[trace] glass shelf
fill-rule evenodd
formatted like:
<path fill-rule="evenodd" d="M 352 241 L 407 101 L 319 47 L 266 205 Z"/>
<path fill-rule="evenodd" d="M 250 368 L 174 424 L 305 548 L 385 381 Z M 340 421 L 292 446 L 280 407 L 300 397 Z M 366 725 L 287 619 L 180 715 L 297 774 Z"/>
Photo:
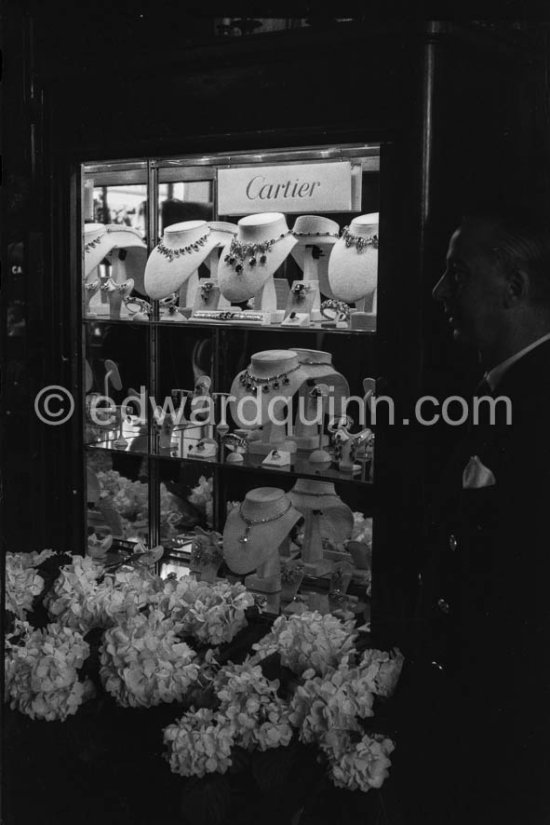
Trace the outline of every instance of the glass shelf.
<path fill-rule="evenodd" d="M 98 450 L 110 452 L 116 454 L 130 454 L 149 455 L 153 458 L 174 462 L 181 462 L 188 465 L 203 466 L 206 471 L 214 467 L 237 473 L 256 473 L 293 478 L 321 479 L 341 484 L 359 485 L 366 489 L 374 489 L 374 483 L 369 477 L 370 463 L 362 463 L 360 471 L 353 474 L 340 471 L 335 466 L 318 468 L 308 460 L 305 454 L 295 454 L 291 459 L 291 464 L 281 467 L 262 465 L 263 456 L 246 455 L 242 463 L 232 463 L 225 461 L 220 461 L 215 457 L 203 459 L 168 454 L 160 451 L 155 453 L 146 449 L 137 449 L 130 444 L 123 449 L 113 447 L 113 440 L 104 443 L 89 443 L 85 445 L 87 450 Z"/>

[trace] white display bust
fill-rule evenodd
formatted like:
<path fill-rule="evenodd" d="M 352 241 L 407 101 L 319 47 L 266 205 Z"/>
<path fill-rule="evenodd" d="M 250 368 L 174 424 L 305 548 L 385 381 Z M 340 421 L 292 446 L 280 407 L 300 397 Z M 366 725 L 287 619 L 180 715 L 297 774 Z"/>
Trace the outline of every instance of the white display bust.
<path fill-rule="evenodd" d="M 373 297 L 377 284 L 378 262 L 378 213 L 371 213 L 354 218 L 343 235 L 333 247 L 328 266 L 328 278 L 334 297 L 349 303 L 354 303 L 360 300 Z"/>
<path fill-rule="evenodd" d="M 308 377 L 307 371 L 300 365 L 297 354 L 292 350 L 267 350 L 252 355 L 249 367 L 236 376 L 230 390 L 230 409 L 232 417 L 239 427 L 250 429 L 262 428 L 262 438 L 250 441 L 249 448 L 250 452 L 267 453 L 274 448 L 286 451 L 295 451 L 297 445 L 287 441 L 287 425 L 281 422 L 285 419 L 285 407 Z"/>
<path fill-rule="evenodd" d="M 117 282 L 121 282 L 131 276 L 139 285 L 145 263 L 146 247 L 144 242 L 136 230 L 126 226 L 117 224 L 85 223 L 83 237 L 84 278 L 88 278 L 94 271 L 105 257 L 115 249 L 126 249 L 131 251 L 127 266 L 128 273 L 123 272 Z"/>
<path fill-rule="evenodd" d="M 238 229 L 234 241 L 227 244 L 222 251 L 218 271 L 219 284 L 223 295 L 233 303 L 240 303 L 258 294 L 272 278 L 276 271 L 287 257 L 296 243 L 296 239 L 290 233 L 283 213 L 261 213 L 242 218 L 238 223 Z"/>
<path fill-rule="evenodd" d="M 293 228 L 293 234 L 297 241 L 297 244 L 292 251 L 292 255 L 302 271 L 304 280 L 314 280 L 319 282 L 319 291 L 328 298 L 334 297 L 328 279 L 328 264 L 332 248 L 336 243 L 340 234 L 340 228 L 337 222 L 321 216 L 305 215 L 297 218 Z M 314 252 L 315 246 L 319 252 Z"/>
<path fill-rule="evenodd" d="M 161 299 L 179 290 L 186 281 L 195 273 L 211 252 L 220 242 L 219 234 L 211 229 L 205 220 L 176 223 L 166 228 L 161 241 L 152 251 L 146 264 L 144 280 L 146 293 L 153 299 Z"/>
<path fill-rule="evenodd" d="M 235 508 L 228 514 L 223 534 L 223 549 L 225 561 L 233 572 L 242 575 L 256 570 L 260 577 L 267 564 L 270 568 L 269 575 L 280 575 L 279 547 L 288 537 L 292 529 L 302 516 L 292 505 L 287 495 L 280 488 L 262 487 L 248 491 L 241 505 Z"/>

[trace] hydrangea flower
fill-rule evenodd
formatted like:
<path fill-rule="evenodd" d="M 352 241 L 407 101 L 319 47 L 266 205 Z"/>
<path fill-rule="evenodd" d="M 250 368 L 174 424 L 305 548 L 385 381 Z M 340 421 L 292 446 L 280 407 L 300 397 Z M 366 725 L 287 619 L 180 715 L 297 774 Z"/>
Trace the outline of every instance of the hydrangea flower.
<path fill-rule="evenodd" d="M 252 647 L 257 652 L 254 658 L 256 662 L 276 652 L 281 653 L 281 663 L 299 676 L 311 667 L 317 674 L 324 674 L 331 668 L 336 667 L 343 658 L 354 649 L 356 634 L 353 629 L 353 619 L 343 621 L 330 614 L 323 615 L 315 611 L 306 611 L 289 617 L 281 616 L 275 620 L 271 632 Z"/>
<path fill-rule="evenodd" d="M 179 720 L 165 728 L 163 738 L 167 751 L 166 757 L 169 762 L 172 772 L 188 777 L 193 776 L 201 777 L 208 773 L 225 773 L 232 763 L 231 750 L 234 744 L 234 729 L 223 714 L 207 709 L 200 709 L 187 712 Z"/>
<path fill-rule="evenodd" d="M 100 654 L 100 677 L 105 688 L 122 707 L 145 707 L 182 700 L 190 685 L 197 680 L 200 668 L 195 661 L 196 653 L 177 637 L 182 628 L 157 610 L 151 610 L 148 616 L 142 613 L 129 617 L 105 632 Z"/>
<path fill-rule="evenodd" d="M 50 721 L 63 720 L 76 713 L 81 704 L 94 696 L 94 688 L 91 680 L 79 681 L 78 673 L 89 653 L 89 646 L 78 631 L 56 624 L 50 624 L 43 630 L 33 630 L 28 623 L 18 622 L 15 632 L 6 639 L 5 664 L 5 693 L 12 709 L 16 709 L 32 718 Z"/>
<path fill-rule="evenodd" d="M 163 591 L 157 600 L 158 607 L 167 616 L 171 616 L 181 624 L 183 633 L 192 636 L 202 643 L 216 645 L 231 641 L 239 630 L 246 626 L 245 610 L 254 604 L 254 598 L 243 585 L 222 581 L 212 585 L 206 582 L 199 582 L 189 577 L 182 577 L 178 581 L 170 578 L 165 581 Z"/>
<path fill-rule="evenodd" d="M 401 652 L 396 649 L 390 652 L 373 649 L 367 649 L 362 655 L 355 670 L 356 678 L 370 691 L 379 696 L 388 697 L 393 693 L 398 682 L 404 662 L 404 658 Z"/>
<path fill-rule="evenodd" d="M 104 567 L 87 557 L 75 556 L 71 564 L 62 567 L 50 593 L 46 597 L 45 604 L 52 618 L 59 620 L 69 627 L 76 628 L 84 633 L 96 626 L 104 626 L 105 621 L 101 613 L 100 607 L 95 600 L 95 596 L 98 589 L 98 579 L 104 572 Z"/>
<path fill-rule="evenodd" d="M 152 600 L 162 586 L 160 579 L 145 568 L 128 570 L 120 569 L 112 576 L 106 574 L 103 566 L 91 558 L 76 556 L 71 564 L 63 567 L 46 601 L 50 615 L 59 619 L 69 626 L 79 628 L 84 634 L 95 627 L 109 627 L 116 621 L 122 617 L 135 614 Z"/>
<path fill-rule="evenodd" d="M 315 675 L 314 671 L 307 671 L 302 675 L 307 681 L 297 687 L 291 701 L 291 720 L 293 725 L 300 729 L 300 740 L 306 743 L 321 742 L 328 732 L 336 730 L 343 731 L 360 730 L 358 719 L 373 716 L 374 694 L 366 688 L 357 671 L 351 670 L 345 665 L 322 677 Z"/>
<path fill-rule="evenodd" d="M 197 485 L 192 490 L 188 497 L 188 501 L 205 514 L 205 519 L 208 526 L 212 526 L 213 522 L 213 478 L 201 475 Z"/>
<path fill-rule="evenodd" d="M 213 682 L 220 701 L 220 711 L 233 727 L 235 743 L 249 750 L 257 748 L 263 751 L 271 748 L 288 745 L 292 737 L 288 705 L 277 696 L 278 682 L 268 680 L 264 677 L 260 667 L 247 662 L 242 665 L 229 665 L 221 669 Z"/>
<path fill-rule="evenodd" d="M 44 580 L 35 569 L 35 565 L 43 562 L 53 551 L 46 550 L 41 553 L 7 553 L 5 565 L 6 576 L 5 581 L 5 609 L 11 612 L 21 620 L 25 619 L 27 612 L 31 610 L 34 598 L 42 593 L 45 584 Z"/>
<path fill-rule="evenodd" d="M 365 543 L 370 546 L 372 544 L 373 534 L 373 521 L 372 517 L 365 517 L 363 513 L 356 511 L 352 513 L 354 522 L 351 536 L 351 540 Z"/>
<path fill-rule="evenodd" d="M 387 777 L 391 763 L 389 755 L 394 749 L 394 743 L 389 739 L 377 735 L 373 736 L 365 735 L 357 742 L 352 742 L 350 738 L 345 736 L 329 738 L 323 745 L 323 749 L 328 758 L 329 766 L 329 776 L 335 786 L 353 791 L 358 790 L 365 792 L 373 788 L 379 788 Z"/>

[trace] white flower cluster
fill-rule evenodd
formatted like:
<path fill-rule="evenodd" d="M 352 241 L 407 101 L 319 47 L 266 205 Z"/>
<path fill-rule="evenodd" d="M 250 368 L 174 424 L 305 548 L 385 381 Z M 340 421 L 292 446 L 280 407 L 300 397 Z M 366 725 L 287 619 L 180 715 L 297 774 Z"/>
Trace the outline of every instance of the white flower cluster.
<path fill-rule="evenodd" d="M 104 567 L 90 558 L 76 556 L 71 564 L 63 567 L 46 602 L 50 615 L 61 620 L 70 627 L 75 627 L 85 633 L 95 627 L 109 627 L 121 618 L 133 615 L 146 606 L 155 596 L 162 586 L 160 579 L 145 568 L 134 569 L 129 571 L 120 568 L 114 575 L 105 575 Z"/>
<path fill-rule="evenodd" d="M 94 687 L 90 680 L 79 681 L 78 673 L 89 653 L 89 646 L 78 631 L 52 623 L 42 630 L 33 630 L 28 623 L 18 622 L 15 633 L 6 638 L 5 665 L 5 693 L 12 709 L 16 709 L 32 718 L 50 721 L 63 720 L 76 713 L 80 705 L 94 696 Z"/>
<path fill-rule="evenodd" d="M 318 674 L 324 674 L 331 668 L 336 667 L 346 654 L 353 650 L 356 634 L 353 629 L 353 619 L 343 621 L 330 614 L 322 615 L 315 611 L 306 611 L 300 614 L 295 614 L 289 617 L 281 616 L 276 619 L 270 633 L 253 646 L 257 652 L 253 659 L 256 662 L 276 652 L 281 653 L 281 663 L 299 676 L 311 668 Z"/>
<path fill-rule="evenodd" d="M 366 688 L 375 694 L 387 698 L 394 692 L 400 676 L 404 661 L 404 657 L 398 649 L 390 652 L 372 649 L 364 651 L 354 672 L 359 674 L 358 678 L 362 681 Z"/>
<path fill-rule="evenodd" d="M 109 493 L 112 497 L 115 508 L 122 517 L 133 521 L 147 516 L 148 508 L 148 484 L 138 481 L 132 481 L 113 469 L 103 472 L 98 472 L 97 477 L 102 491 Z"/>
<path fill-rule="evenodd" d="M 52 589 L 45 599 L 45 604 L 51 617 L 62 622 L 66 626 L 79 629 L 84 634 L 96 626 L 104 626 L 105 619 L 96 600 L 96 594 L 99 586 L 98 579 L 104 572 L 104 568 L 88 557 L 75 556 L 71 564 L 62 567 Z"/>
<path fill-rule="evenodd" d="M 35 569 L 35 564 L 41 563 L 47 556 L 37 561 L 38 553 L 6 553 L 5 570 L 5 609 L 12 612 L 17 618 L 24 620 L 28 611 L 32 609 L 32 603 L 35 597 L 41 594 L 44 587 L 44 580 Z M 54 551 L 42 551 L 50 554 Z"/>
<path fill-rule="evenodd" d="M 322 746 L 329 762 L 329 776 L 335 786 L 354 791 L 359 790 L 365 792 L 373 788 L 379 788 L 387 777 L 391 763 L 389 756 L 394 749 L 394 743 L 389 739 L 378 735 L 370 736 L 366 734 L 359 741 L 354 742 L 348 734 L 329 737 Z"/>
<path fill-rule="evenodd" d="M 373 532 L 373 521 L 372 517 L 365 517 L 363 513 L 356 511 L 352 513 L 354 522 L 351 536 L 351 540 L 365 543 L 370 546 L 372 544 Z"/>
<path fill-rule="evenodd" d="M 240 666 L 232 664 L 221 669 L 214 682 L 217 694 L 221 702 L 220 710 L 230 722 L 234 729 L 235 744 L 250 750 L 257 748 L 263 751 L 271 748 L 288 745 L 292 737 L 292 729 L 290 725 L 288 705 L 279 698 L 277 691 L 279 686 L 277 681 L 271 682 L 264 677 L 260 667 L 248 662 Z"/>
<path fill-rule="evenodd" d="M 317 743 L 326 754 L 329 764 L 329 774 L 335 785 L 353 790 L 365 791 L 372 787 L 380 787 L 386 776 L 390 763 L 388 756 L 394 748 L 393 742 L 382 737 L 363 735 L 359 720 L 374 716 L 373 707 L 375 695 L 386 697 L 390 695 L 395 687 L 403 664 L 403 655 L 397 651 L 390 653 L 368 649 L 354 668 L 350 666 L 351 655 L 346 656 L 337 668 L 321 677 L 312 670 L 303 673 L 304 683 L 297 687 L 291 701 L 290 721 L 299 731 L 299 739 L 305 743 Z"/>
<path fill-rule="evenodd" d="M 172 772 L 184 776 L 194 776 L 201 777 L 208 773 L 225 773 L 232 763 L 231 750 L 234 744 L 232 727 L 223 714 L 207 709 L 201 709 L 184 714 L 182 718 L 164 729 L 164 743 L 168 746 L 167 756 Z"/>
<path fill-rule="evenodd" d="M 294 726 L 300 729 L 300 740 L 306 743 L 321 742 L 328 732 L 336 730 L 361 730 L 358 719 L 373 716 L 374 693 L 365 688 L 365 684 L 358 670 L 350 670 L 347 665 L 343 665 L 322 677 L 315 675 L 314 671 L 306 671 L 303 675 L 305 682 L 297 687 L 291 702 L 291 719 Z"/>
<path fill-rule="evenodd" d="M 292 737 L 292 729 L 289 722 L 287 705 L 277 695 L 278 682 L 269 682 L 263 675 L 260 668 L 247 663 L 239 666 L 233 664 L 223 667 L 215 677 L 213 685 L 220 701 L 219 708 L 215 711 L 202 709 L 189 711 L 164 730 L 164 742 L 168 746 L 167 756 L 172 772 L 185 776 L 201 776 L 211 772 L 224 773 L 232 763 L 231 749 L 236 745 L 250 750 L 257 749 L 263 750 L 288 745 Z"/>
<path fill-rule="evenodd" d="M 107 692 L 114 696 L 118 704 L 124 707 L 149 707 L 164 702 L 181 701 L 189 687 L 198 678 L 200 667 L 195 661 L 196 653 L 177 637 L 182 628 L 157 610 L 151 610 L 148 615 L 141 613 L 127 618 L 105 632 L 100 654 L 100 677 Z"/>
<path fill-rule="evenodd" d="M 97 472 L 97 478 L 103 493 L 109 496 L 113 507 L 121 517 L 126 537 L 136 536 L 140 528 L 147 525 L 149 504 L 148 497 L 148 483 L 139 481 L 132 481 L 113 469 Z M 171 538 L 178 533 L 182 516 L 181 502 L 177 497 L 169 492 L 165 485 L 160 484 L 160 508 L 161 522 L 164 538 Z"/>
<path fill-rule="evenodd" d="M 181 623 L 183 633 L 192 636 L 204 644 L 216 645 L 231 641 L 239 630 L 246 626 L 245 610 L 254 604 L 253 596 L 239 583 L 234 584 L 224 581 L 218 582 L 214 585 L 204 582 L 199 582 L 189 577 L 183 577 L 178 580 L 169 577 L 164 584 L 164 590 L 157 599 L 158 607 L 168 616 Z"/>
<path fill-rule="evenodd" d="M 188 501 L 204 513 L 207 525 L 211 526 L 213 522 L 213 478 L 201 475 L 198 482 L 198 485 L 194 487 L 188 497 Z"/>

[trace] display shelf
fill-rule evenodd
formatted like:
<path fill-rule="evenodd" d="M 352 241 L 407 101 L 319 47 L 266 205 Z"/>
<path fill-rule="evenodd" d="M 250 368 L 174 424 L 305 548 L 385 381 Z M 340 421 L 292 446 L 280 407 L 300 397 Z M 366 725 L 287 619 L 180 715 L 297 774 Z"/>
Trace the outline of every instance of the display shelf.
<path fill-rule="evenodd" d="M 249 457 L 241 464 L 233 464 L 213 458 L 209 459 L 183 458 L 160 453 L 155 453 L 151 450 L 132 450 L 130 446 L 122 450 L 112 446 L 104 447 L 99 444 L 85 444 L 86 450 L 99 451 L 116 455 L 130 455 L 149 456 L 153 459 L 158 459 L 208 469 L 215 468 L 246 475 L 252 471 L 261 475 L 286 478 L 303 478 L 315 480 L 324 479 L 343 485 L 358 485 L 364 490 L 370 490 L 374 488 L 374 482 L 368 478 L 366 470 L 356 475 L 339 471 L 333 468 L 328 468 L 321 470 L 315 470 L 308 467 L 310 463 L 304 459 L 298 459 L 289 466 L 280 468 L 261 466 L 260 457 Z"/>
<path fill-rule="evenodd" d="M 163 319 L 153 320 L 135 320 L 131 318 L 124 318 L 112 319 L 107 316 L 93 316 L 87 315 L 81 320 L 85 326 L 98 324 L 103 325 L 140 326 L 144 327 L 177 328 L 186 329 L 191 328 L 205 330 L 218 330 L 257 331 L 263 334 L 279 332 L 286 336 L 291 332 L 288 328 L 275 323 L 266 325 L 211 321 L 207 322 L 196 322 L 190 319 L 181 318 L 181 320 L 171 321 Z M 338 336 L 345 335 L 376 339 L 376 330 L 360 330 L 313 323 L 307 326 L 291 328 L 292 334 L 304 335 L 319 333 L 325 333 Z"/>

